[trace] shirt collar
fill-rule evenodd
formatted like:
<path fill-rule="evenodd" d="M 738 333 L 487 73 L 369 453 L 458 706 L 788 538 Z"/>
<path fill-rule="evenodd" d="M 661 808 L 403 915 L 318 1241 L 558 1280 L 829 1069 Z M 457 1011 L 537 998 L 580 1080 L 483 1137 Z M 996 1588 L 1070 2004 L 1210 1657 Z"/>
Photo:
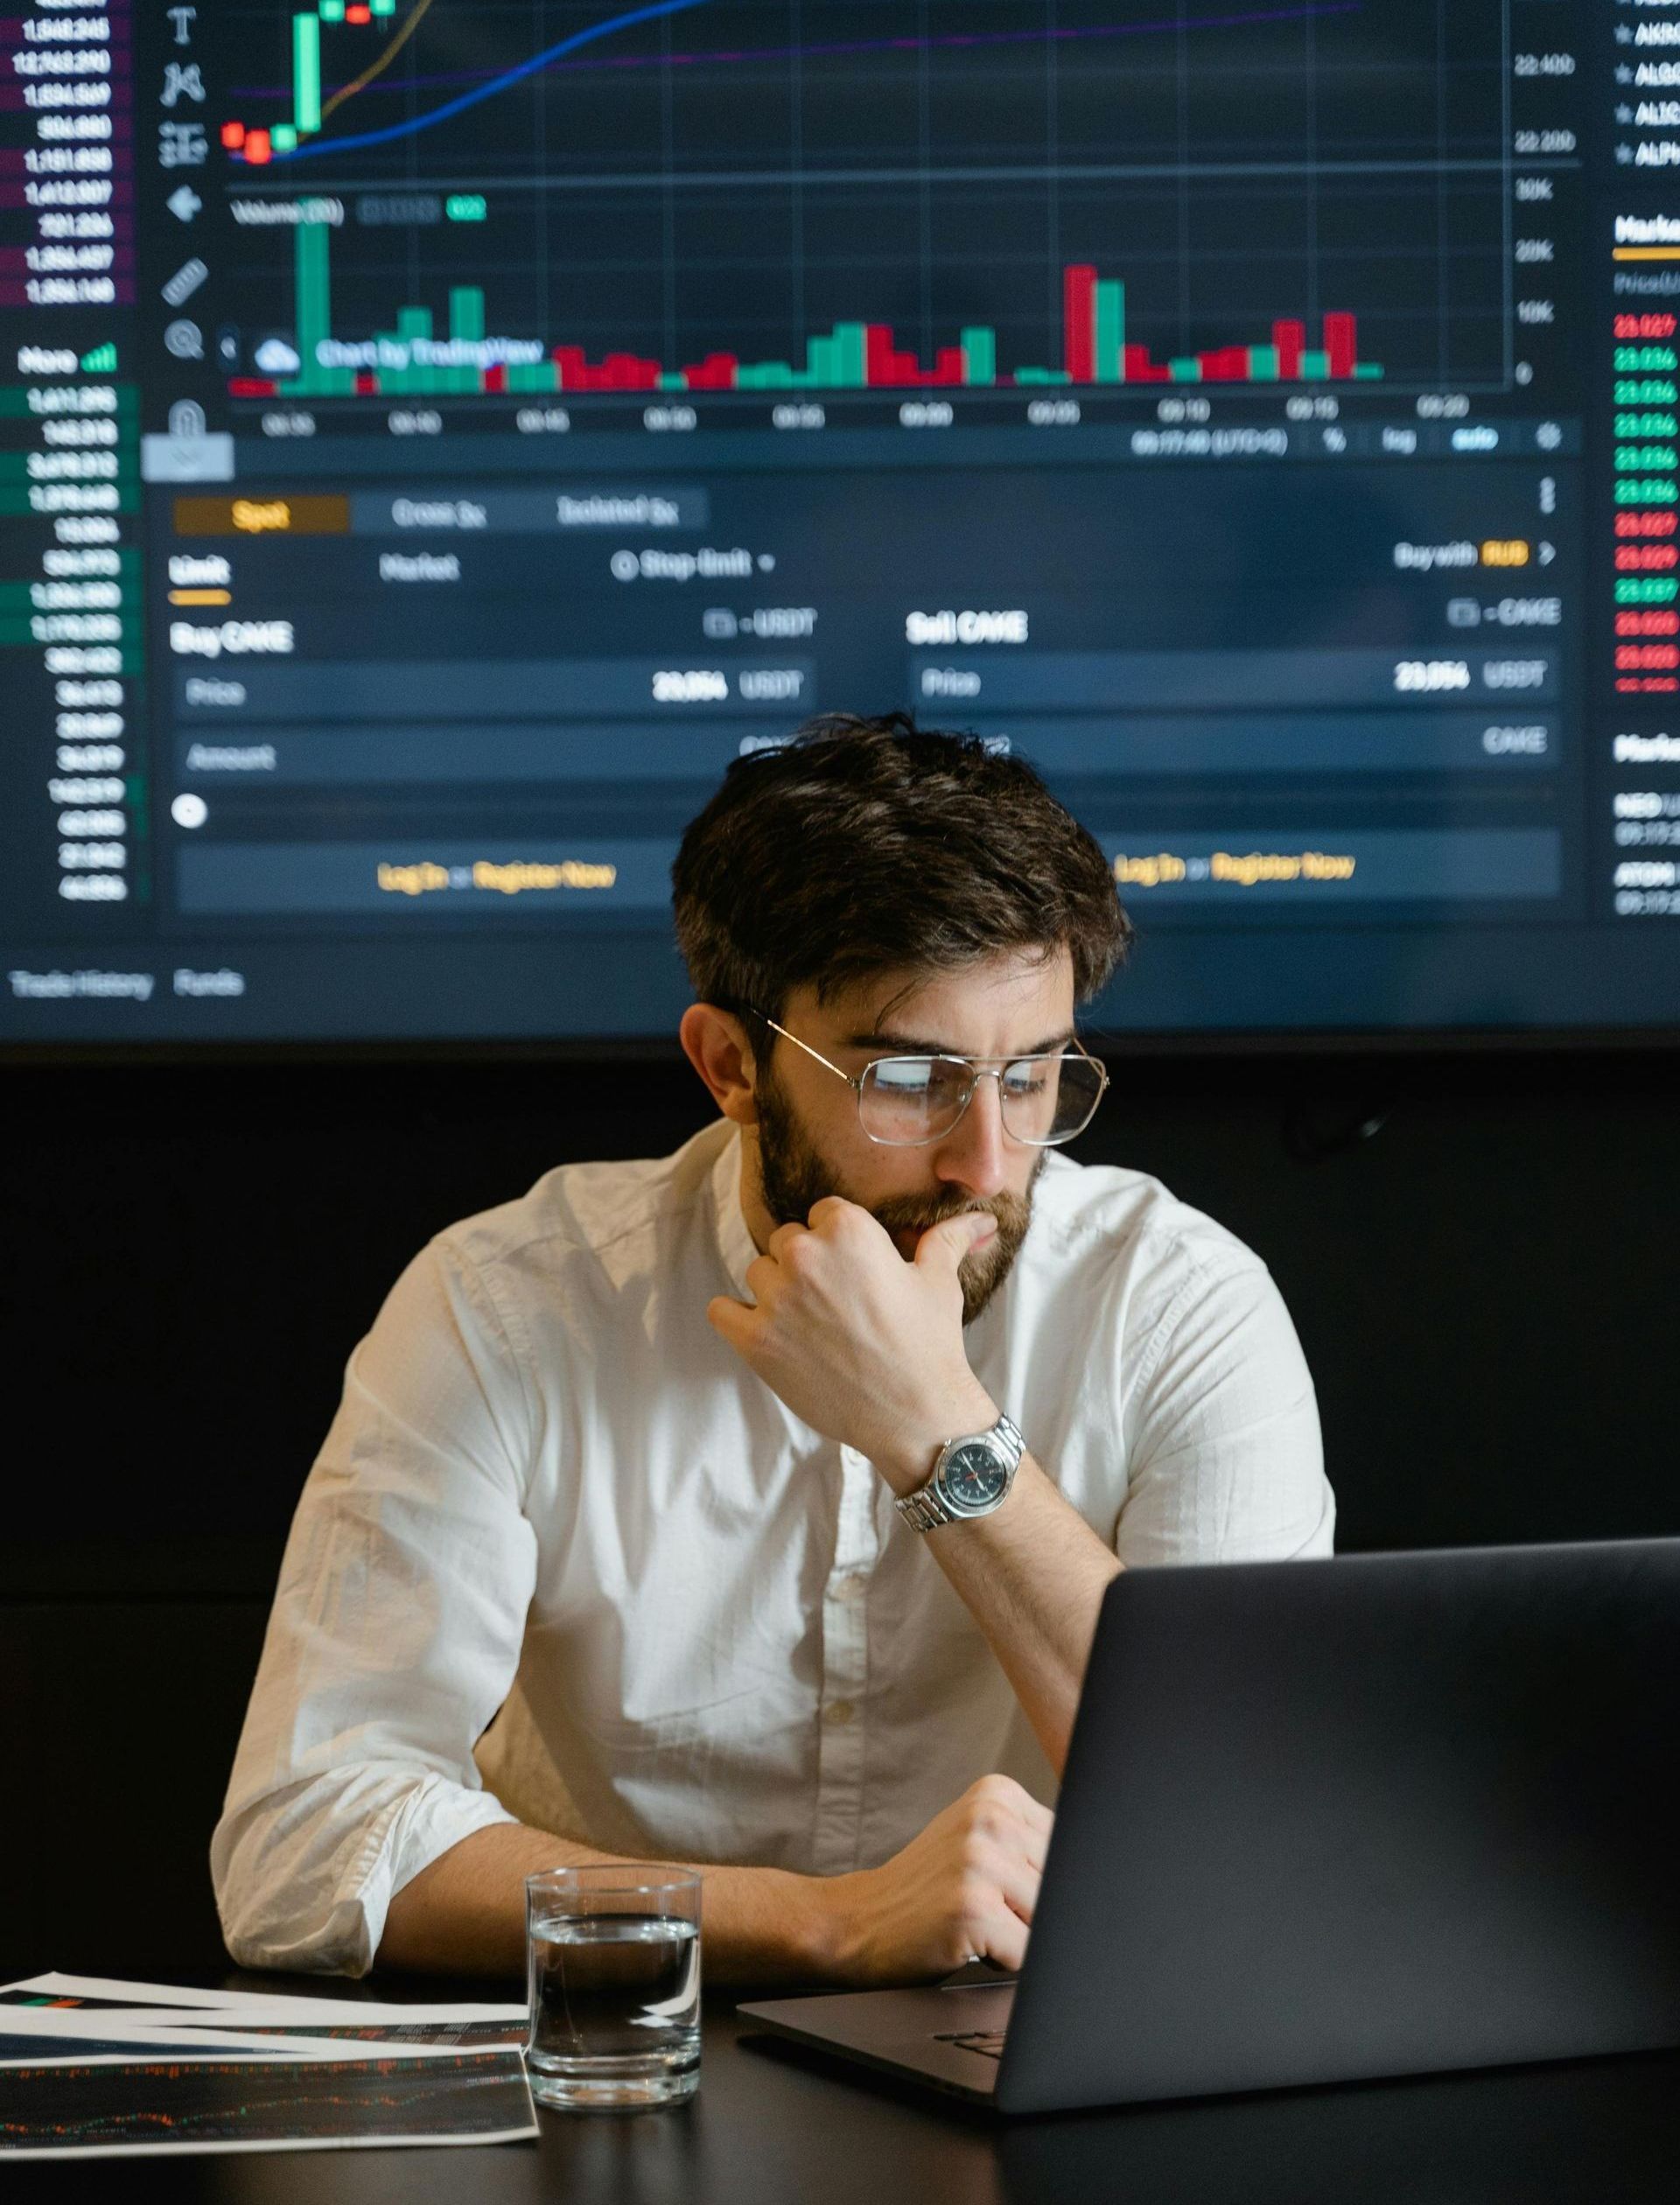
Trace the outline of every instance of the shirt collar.
<path fill-rule="evenodd" d="M 745 1221 L 741 1200 L 743 1143 L 738 1128 L 732 1127 L 710 1173 L 710 1187 L 719 1252 L 732 1287 L 741 1296 L 750 1298 L 745 1275 L 760 1253 Z"/>

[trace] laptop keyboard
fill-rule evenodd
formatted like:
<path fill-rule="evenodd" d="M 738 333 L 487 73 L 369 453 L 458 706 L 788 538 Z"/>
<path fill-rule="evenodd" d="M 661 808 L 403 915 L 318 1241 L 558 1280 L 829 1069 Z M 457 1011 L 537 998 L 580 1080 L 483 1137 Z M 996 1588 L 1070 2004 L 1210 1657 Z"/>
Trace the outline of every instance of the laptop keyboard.
<path fill-rule="evenodd" d="M 948 2042 L 994 2060 L 1001 2059 L 1005 2034 L 1002 2031 L 990 2032 L 938 2033 L 934 2040 Z"/>

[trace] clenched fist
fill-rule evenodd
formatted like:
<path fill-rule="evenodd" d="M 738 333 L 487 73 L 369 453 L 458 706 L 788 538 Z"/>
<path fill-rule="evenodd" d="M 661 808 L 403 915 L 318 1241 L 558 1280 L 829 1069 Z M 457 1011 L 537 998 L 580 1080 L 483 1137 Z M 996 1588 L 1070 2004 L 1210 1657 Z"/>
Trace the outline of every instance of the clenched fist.
<path fill-rule="evenodd" d="M 1014 1780 L 995 1774 L 979 1779 L 896 1855 L 878 1867 L 834 1879 L 824 1886 L 835 1932 L 834 1973 L 838 1980 L 861 1985 L 899 1984 L 945 1975 L 976 1956 L 1013 1971 L 1023 1963 L 1054 1817 Z"/>

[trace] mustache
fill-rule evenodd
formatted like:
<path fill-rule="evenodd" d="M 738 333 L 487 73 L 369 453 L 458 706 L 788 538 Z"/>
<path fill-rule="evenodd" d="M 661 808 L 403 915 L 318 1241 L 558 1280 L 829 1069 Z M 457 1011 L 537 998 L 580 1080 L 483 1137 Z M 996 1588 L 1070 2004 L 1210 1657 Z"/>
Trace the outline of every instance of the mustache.
<path fill-rule="evenodd" d="M 945 1197 L 912 1196 L 886 1198 L 871 1211 L 905 1255 L 905 1241 L 958 1215 L 983 1214 L 991 1216 L 997 1229 L 990 1239 L 962 1257 L 958 1274 L 963 1289 L 963 1326 L 971 1324 L 985 1308 L 1007 1276 L 1024 1242 L 1031 1218 L 1031 1199 L 1006 1192 L 980 1201 L 952 1192 Z"/>
<path fill-rule="evenodd" d="M 1007 1192 L 979 1202 L 954 1193 L 947 1198 L 916 1196 L 891 1197 L 872 1206 L 872 1214 L 890 1235 L 911 1232 L 921 1233 L 959 1215 L 986 1214 L 994 1218 L 1000 1237 L 1024 1233 L 1030 1216 L 1030 1204 L 1021 1197 Z"/>

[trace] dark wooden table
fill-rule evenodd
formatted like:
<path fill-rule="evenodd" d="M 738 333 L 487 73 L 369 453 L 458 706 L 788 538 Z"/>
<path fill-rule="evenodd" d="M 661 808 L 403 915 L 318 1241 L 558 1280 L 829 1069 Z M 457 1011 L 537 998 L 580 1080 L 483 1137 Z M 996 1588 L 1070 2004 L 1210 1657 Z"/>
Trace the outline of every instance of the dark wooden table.
<path fill-rule="evenodd" d="M 133 2197 L 225 2205 L 501 2205 L 541 2199 L 581 2205 L 1674 2205 L 1680 2197 L 1680 2054 L 1006 2122 L 770 2040 L 738 2020 L 726 2001 L 710 1999 L 705 2014 L 702 2088 L 687 2107 L 640 2115 L 542 2116 L 539 2142 L 473 2148 L 332 2151 L 1 2164 L 6 2202 Z M 226 1987 L 404 1998 L 510 1996 L 508 1985 L 298 1981 L 228 1974 L 215 1979 Z M 115 1962 L 74 1955 L 59 1964 L 104 1973 Z"/>

